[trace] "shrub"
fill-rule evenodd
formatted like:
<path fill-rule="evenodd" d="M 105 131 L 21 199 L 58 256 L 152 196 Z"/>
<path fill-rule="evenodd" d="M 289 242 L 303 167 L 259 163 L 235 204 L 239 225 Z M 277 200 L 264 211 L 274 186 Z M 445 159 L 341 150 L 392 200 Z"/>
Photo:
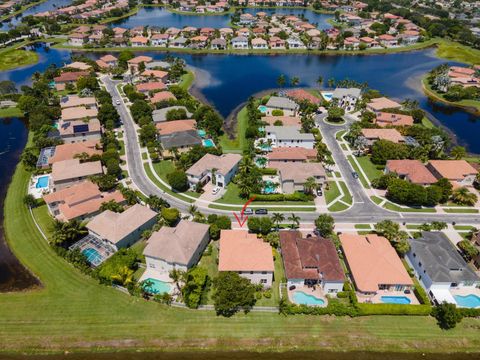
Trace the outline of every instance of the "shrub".
<path fill-rule="evenodd" d="M 422 316 L 426 316 L 430 315 L 431 311 L 431 305 L 417 305 L 387 304 L 376 304 L 358 303 L 357 305 L 358 311 L 359 316 L 378 315 L 407 315 Z"/>
<path fill-rule="evenodd" d="M 272 116 L 283 116 L 284 114 L 283 110 L 277 109 L 273 110 L 272 111 Z"/>
<path fill-rule="evenodd" d="M 276 175 L 277 173 L 277 169 L 273 168 L 259 168 L 260 172 L 264 175 Z"/>
<path fill-rule="evenodd" d="M 185 171 L 181 170 L 176 170 L 171 173 L 167 174 L 167 178 L 168 182 L 170 185 L 174 190 L 182 192 L 188 190 L 188 179 L 186 174 Z"/>

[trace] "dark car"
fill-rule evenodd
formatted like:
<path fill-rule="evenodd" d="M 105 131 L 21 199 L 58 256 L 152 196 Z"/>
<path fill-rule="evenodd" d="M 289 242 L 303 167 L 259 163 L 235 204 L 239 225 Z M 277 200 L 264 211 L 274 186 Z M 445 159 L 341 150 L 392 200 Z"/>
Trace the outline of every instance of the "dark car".
<path fill-rule="evenodd" d="M 268 214 L 268 210 L 266 209 L 256 209 L 255 212 L 256 215 L 264 215 Z"/>
<path fill-rule="evenodd" d="M 356 172 L 352 172 L 352 174 L 353 178 L 358 179 L 359 177 L 358 173 Z"/>

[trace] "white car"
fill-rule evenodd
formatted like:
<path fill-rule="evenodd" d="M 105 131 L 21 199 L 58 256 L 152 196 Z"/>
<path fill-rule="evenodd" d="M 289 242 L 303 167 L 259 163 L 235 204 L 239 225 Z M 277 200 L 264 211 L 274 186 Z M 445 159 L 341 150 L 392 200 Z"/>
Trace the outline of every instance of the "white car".
<path fill-rule="evenodd" d="M 220 191 L 220 187 L 216 186 L 218 187 L 214 187 L 212 190 L 212 194 L 215 195 Z"/>
<path fill-rule="evenodd" d="M 118 98 L 116 101 L 116 105 L 120 105 L 120 101 Z"/>

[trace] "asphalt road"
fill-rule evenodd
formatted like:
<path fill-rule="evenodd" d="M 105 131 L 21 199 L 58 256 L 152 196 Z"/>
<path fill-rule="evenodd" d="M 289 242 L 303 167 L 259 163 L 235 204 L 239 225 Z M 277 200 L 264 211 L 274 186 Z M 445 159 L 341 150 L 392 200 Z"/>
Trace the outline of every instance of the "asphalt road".
<path fill-rule="evenodd" d="M 465 224 L 480 224 L 480 214 L 449 214 L 427 213 L 400 213 L 387 210 L 378 206 L 369 199 L 359 180 L 353 178 L 351 174 L 353 170 L 348 161 L 343 155 L 341 148 L 335 138 L 335 133 L 348 127 L 352 120 L 347 118 L 347 122 L 341 126 L 332 125 L 319 121 L 321 131 L 324 139 L 332 153 L 334 159 L 353 197 L 353 206 L 343 212 L 331 213 L 337 223 L 374 223 L 386 219 L 390 219 L 398 222 L 415 223 L 420 223 L 436 221 L 453 222 Z M 191 203 L 180 200 L 158 188 L 148 177 L 144 169 L 136 127 L 132 118 L 116 87 L 121 82 L 104 76 L 103 81 L 107 89 L 114 99 L 120 99 L 121 104 L 116 106 L 124 126 L 125 134 L 124 133 L 128 171 L 133 183 L 146 195 L 156 195 L 166 200 L 173 206 L 186 213 Z M 204 214 L 223 214 L 233 217 L 232 210 L 218 210 L 199 205 L 198 207 Z M 303 222 L 313 222 L 318 216 L 318 212 L 296 212 Z"/>

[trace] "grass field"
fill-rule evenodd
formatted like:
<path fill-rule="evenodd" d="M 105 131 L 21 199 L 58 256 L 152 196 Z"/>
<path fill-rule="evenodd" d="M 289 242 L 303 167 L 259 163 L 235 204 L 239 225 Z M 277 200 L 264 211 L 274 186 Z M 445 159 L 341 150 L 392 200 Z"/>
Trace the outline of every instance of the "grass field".
<path fill-rule="evenodd" d="M 23 113 L 16 107 L 10 107 L 6 108 L 1 108 L 0 111 L 0 117 L 8 118 L 9 117 L 19 117 L 23 115 Z"/>
<path fill-rule="evenodd" d="M 245 133 L 247 126 L 248 120 L 246 107 L 242 108 L 237 116 L 237 123 L 236 128 L 235 135 L 234 139 L 230 139 L 226 133 L 220 137 L 220 144 L 222 148 L 225 152 L 236 152 L 240 153 L 246 148 L 247 142 L 245 137 Z"/>
<path fill-rule="evenodd" d="M 7 49 L 0 52 L 0 71 L 5 71 L 33 64 L 37 62 L 39 58 L 37 53 L 30 51 L 23 50 L 19 49 Z"/>
<path fill-rule="evenodd" d="M 370 182 L 374 179 L 379 177 L 383 174 L 381 170 L 377 169 L 377 165 L 373 164 L 369 156 L 359 156 L 361 157 L 357 157 L 358 162 L 362 168 L 368 178 Z"/>
<path fill-rule="evenodd" d="M 195 78 L 193 72 L 189 71 L 187 73 L 183 75 L 179 84 L 180 87 L 186 90 L 190 89 L 190 88 L 193 83 Z"/>
<path fill-rule="evenodd" d="M 452 60 L 474 65 L 477 64 L 480 58 L 480 50 L 476 49 L 454 42 L 443 39 L 437 39 L 437 49 L 436 54 L 437 56 L 445 59 Z"/>
<path fill-rule="evenodd" d="M 330 181 L 328 190 L 326 190 L 324 191 L 325 195 L 325 200 L 327 205 L 331 203 L 334 200 L 340 195 L 340 191 L 336 182 L 334 181 Z"/>

